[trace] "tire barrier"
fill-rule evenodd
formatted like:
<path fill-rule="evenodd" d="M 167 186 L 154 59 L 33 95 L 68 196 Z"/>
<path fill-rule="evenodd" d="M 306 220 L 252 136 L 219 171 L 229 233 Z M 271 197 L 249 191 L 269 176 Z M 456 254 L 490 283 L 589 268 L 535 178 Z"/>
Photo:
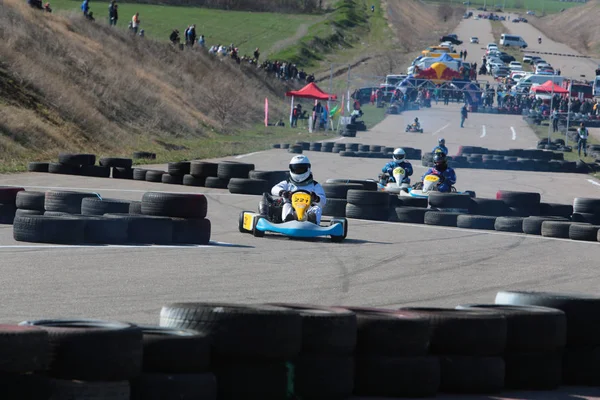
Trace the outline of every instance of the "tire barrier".
<path fill-rule="evenodd" d="M 304 147 L 302 151 L 313 151 L 339 153 L 343 157 L 381 158 L 392 158 L 392 154 L 395 148 L 379 145 L 367 145 L 356 143 L 322 142 L 324 143 L 314 142 L 302 142 Z M 406 153 L 406 158 L 412 160 L 420 160 L 422 157 L 422 153 L 421 149 L 417 149 L 410 147 L 403 147 Z M 275 145 L 274 143 L 273 148 L 279 148 L 284 149 L 283 145 Z M 298 146 L 302 145 L 298 143 L 295 145 L 288 145 L 288 147 Z"/>
<path fill-rule="evenodd" d="M 0 224 L 12 224 L 15 218 L 17 211 L 17 199 L 18 197 L 20 202 L 26 202 L 27 205 L 31 207 L 35 207 L 39 208 L 39 200 L 36 202 L 27 199 L 22 196 L 30 196 L 28 195 L 18 195 L 26 189 L 19 187 L 0 187 Z"/>
<path fill-rule="evenodd" d="M 94 193 L 50 191 L 44 193 L 40 192 L 24 192 L 19 197 L 19 206 L 30 207 L 17 210 L 13 225 L 13 237 L 16 241 L 40 243 L 75 244 L 156 244 L 161 245 L 176 244 L 205 245 L 210 242 L 211 224 L 207 217 L 207 200 L 203 194 L 192 194 L 153 192 L 146 192 L 139 203 L 114 199 L 102 199 Z"/>

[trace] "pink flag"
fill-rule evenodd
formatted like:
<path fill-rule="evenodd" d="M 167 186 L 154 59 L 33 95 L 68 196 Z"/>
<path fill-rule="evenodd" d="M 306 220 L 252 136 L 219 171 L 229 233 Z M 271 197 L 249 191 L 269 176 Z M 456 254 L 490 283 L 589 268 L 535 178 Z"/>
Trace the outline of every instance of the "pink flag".
<path fill-rule="evenodd" d="M 269 107 L 268 102 L 268 98 L 265 98 L 265 118 L 264 123 L 265 121 L 265 126 L 268 126 L 268 109 Z"/>

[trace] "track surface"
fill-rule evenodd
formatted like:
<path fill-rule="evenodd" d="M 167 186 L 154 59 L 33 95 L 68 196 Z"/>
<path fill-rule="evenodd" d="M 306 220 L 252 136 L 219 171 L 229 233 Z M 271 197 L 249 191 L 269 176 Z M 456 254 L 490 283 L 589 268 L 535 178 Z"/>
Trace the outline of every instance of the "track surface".
<path fill-rule="evenodd" d="M 3 281 L 1 322 L 14 322 L 32 318 L 77 317 L 122 319 L 142 323 L 157 323 L 161 305 L 176 301 L 208 301 L 251 302 L 283 301 L 323 304 L 378 306 L 424 305 L 452 307 L 460 303 L 493 302 L 496 291 L 506 289 L 533 289 L 596 293 L 598 285 L 597 262 L 600 257 L 600 244 L 551 239 L 522 235 L 403 224 L 350 220 L 348 240 L 341 244 L 332 244 L 327 240 L 299 241 L 273 236 L 259 239 L 237 231 L 237 215 L 242 209 L 256 210 L 258 196 L 230 195 L 228 191 L 141 182 L 28 173 L 0 176 L 0 185 L 23 185 L 31 190 L 57 187 L 95 191 L 106 197 L 139 200 L 145 190 L 205 192 L 209 199 L 209 217 L 212 221 L 214 246 L 200 247 L 69 247 L 19 243 L 12 240 L 12 226 L 0 226 L 0 255 Z M 459 110 L 457 105 L 440 105 L 427 110 L 390 117 L 369 132 L 359 132 L 359 137 L 347 140 L 359 143 L 417 147 L 426 151 L 435 145 L 438 137 L 445 137 L 453 155 L 459 145 L 477 145 L 497 149 L 534 147 L 536 137 L 518 117 L 472 114 L 464 129 L 459 128 Z M 461 169 L 457 171 L 459 190 L 472 189 L 481 197 L 493 197 L 498 189 L 540 191 L 543 201 L 570 203 L 575 196 L 600 196 L 600 182 L 590 183 L 587 176 L 574 174 L 491 171 Z M 306 152 L 312 161 L 316 179 L 322 182 L 329 178 L 375 178 L 386 160 L 345 158 L 329 153 Z M 256 164 L 257 169 L 285 169 L 291 155 L 281 149 L 229 158 Z M 552 393 L 514 394 L 513 399 L 565 399 L 600 398 L 598 391 L 569 389 L 569 394 Z M 406 134 L 403 128 L 415 115 L 419 116 L 426 130 L 424 134 Z M 477 32 L 483 42 L 484 32 L 475 25 L 485 22 L 466 20 L 457 32 Z M 415 178 L 425 171 L 415 160 Z"/>

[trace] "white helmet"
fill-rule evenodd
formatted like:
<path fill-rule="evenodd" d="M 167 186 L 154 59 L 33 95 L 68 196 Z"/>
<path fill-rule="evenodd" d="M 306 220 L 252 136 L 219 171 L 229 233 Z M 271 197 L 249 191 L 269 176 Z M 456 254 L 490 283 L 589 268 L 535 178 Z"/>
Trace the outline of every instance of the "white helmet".
<path fill-rule="evenodd" d="M 308 179 L 311 174 L 311 165 L 309 160 L 306 156 L 302 155 L 298 155 L 293 157 L 290 162 L 289 167 L 291 180 L 297 183 L 300 183 Z"/>
<path fill-rule="evenodd" d="M 401 148 L 398 148 L 394 150 L 393 155 L 393 160 L 398 161 L 402 161 L 405 159 L 406 155 L 405 151 Z"/>

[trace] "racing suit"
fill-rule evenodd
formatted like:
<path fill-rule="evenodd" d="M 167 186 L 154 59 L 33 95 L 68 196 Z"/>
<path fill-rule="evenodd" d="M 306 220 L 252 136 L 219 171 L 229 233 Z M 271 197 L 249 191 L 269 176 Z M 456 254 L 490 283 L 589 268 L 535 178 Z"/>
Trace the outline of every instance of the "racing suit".
<path fill-rule="evenodd" d="M 326 203 L 326 195 L 321 185 L 312 179 L 312 174 L 309 178 L 301 183 L 297 183 L 287 180 L 282 181 L 273 187 L 270 193 L 275 196 L 280 196 L 281 191 L 287 191 L 292 192 L 299 190 L 304 190 L 310 193 L 315 193 L 317 197 L 315 202 L 310 207 L 307 211 L 307 216 L 315 216 L 316 224 L 320 224 L 322 213 L 322 208 Z M 285 221 L 288 216 L 293 214 L 294 212 L 291 202 L 291 199 L 285 199 L 285 202 L 282 208 L 282 220 Z"/>
<path fill-rule="evenodd" d="M 391 161 L 386 164 L 382 169 L 382 173 L 386 173 L 389 175 L 388 182 L 395 182 L 395 179 L 392 174 L 394 168 L 399 167 L 403 168 L 405 171 L 405 176 L 401 183 L 410 183 L 410 177 L 413 173 L 413 168 L 409 161 L 401 160 L 403 161 Z"/>
<path fill-rule="evenodd" d="M 421 178 L 422 182 L 426 176 L 431 174 L 440 177 L 440 183 L 437 188 L 439 192 L 450 192 L 452 187 L 456 182 L 456 175 L 454 169 L 448 167 L 443 171 L 439 171 L 434 167 L 427 169 L 425 174 Z"/>
<path fill-rule="evenodd" d="M 438 145 L 432 150 L 432 154 L 434 154 L 438 151 L 440 151 L 442 152 L 446 155 L 448 155 L 448 149 L 447 147 L 442 145 Z"/>

